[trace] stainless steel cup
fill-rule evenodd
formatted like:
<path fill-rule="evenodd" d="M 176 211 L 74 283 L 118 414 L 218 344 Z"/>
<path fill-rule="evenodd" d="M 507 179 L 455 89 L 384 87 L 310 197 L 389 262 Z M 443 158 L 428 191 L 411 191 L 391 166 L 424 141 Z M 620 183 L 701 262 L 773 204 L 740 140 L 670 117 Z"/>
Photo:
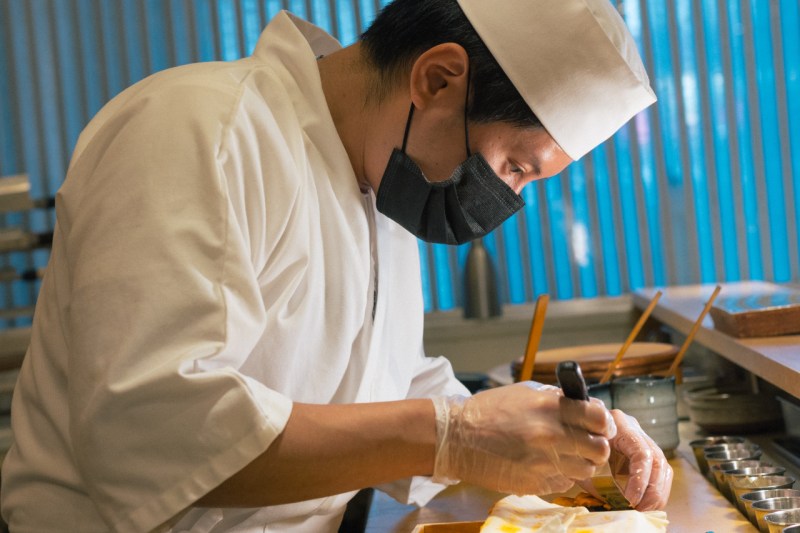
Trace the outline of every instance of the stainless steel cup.
<path fill-rule="evenodd" d="M 730 471 L 743 468 L 747 468 L 763 466 L 772 466 L 772 464 L 758 460 L 738 460 L 724 462 L 714 466 L 710 471 L 709 475 L 715 487 L 727 497 L 732 498 L 732 492 L 728 484 L 726 473 Z M 719 487 L 725 487 L 724 490 Z"/>
<path fill-rule="evenodd" d="M 754 446 L 710 453 L 705 453 L 705 458 L 709 468 L 727 461 L 742 460 L 756 460 L 760 458 L 762 453 L 760 447 L 753 445 Z"/>
<path fill-rule="evenodd" d="M 730 461 L 753 460 L 758 460 L 762 454 L 760 448 L 752 447 L 753 448 L 735 449 L 710 453 L 706 453 L 705 458 L 709 467 L 713 472 L 714 467 Z M 730 501 L 734 501 L 734 497 L 729 492 L 726 483 L 722 483 L 717 487 Z"/>
<path fill-rule="evenodd" d="M 762 476 L 781 476 L 786 472 L 786 468 L 779 466 L 757 466 L 759 467 L 742 468 L 726 472 L 724 475 L 729 486 L 731 494 L 735 494 L 734 487 L 735 482 L 741 483 L 741 480 L 745 478 L 754 478 Z M 735 497 L 735 502 L 740 511 L 744 514 L 747 512 L 743 502 L 739 496 Z"/>
<path fill-rule="evenodd" d="M 770 528 L 766 520 L 767 516 L 778 511 L 783 511 L 796 510 L 800 517 L 800 498 L 796 497 L 784 497 L 780 498 L 772 498 L 756 502 L 754 502 L 752 507 L 756 517 L 758 527 L 761 533 L 770 533 Z M 782 526 L 797 524 L 800 520 L 783 522 Z M 774 530 L 781 532 L 782 527 Z"/>
<path fill-rule="evenodd" d="M 729 443 L 746 443 L 747 441 L 744 437 L 736 436 L 714 436 L 690 441 L 689 445 L 691 447 L 700 472 L 704 475 L 708 475 L 709 468 L 704 456 L 704 449 L 711 446 Z"/>
<path fill-rule="evenodd" d="M 743 449 L 746 450 L 761 450 L 761 447 L 757 444 L 750 442 L 744 443 L 727 443 L 710 446 L 704 449 L 704 456 L 710 454 L 728 451 L 739 450 Z"/>
<path fill-rule="evenodd" d="M 800 490 L 794 489 L 773 489 L 771 490 L 759 490 L 742 494 L 739 499 L 742 501 L 747 512 L 747 515 L 752 524 L 757 526 L 757 524 L 755 513 L 752 508 L 753 503 L 763 500 L 780 497 L 800 497 Z"/>
<path fill-rule="evenodd" d="M 764 519 L 768 528 L 765 533 L 782 533 L 787 526 L 800 525 L 800 508 L 795 508 L 767 514 Z"/>

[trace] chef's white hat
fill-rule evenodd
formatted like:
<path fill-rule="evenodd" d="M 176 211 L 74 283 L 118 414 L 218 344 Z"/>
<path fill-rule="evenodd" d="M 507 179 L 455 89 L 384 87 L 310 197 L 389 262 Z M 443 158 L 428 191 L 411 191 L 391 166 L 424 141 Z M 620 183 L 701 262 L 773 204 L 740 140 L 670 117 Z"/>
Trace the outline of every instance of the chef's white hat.
<path fill-rule="evenodd" d="M 457 0 L 466 16 L 513 84 L 553 138 L 574 161 L 578 159 L 607 139 L 636 114 L 656 101 L 634 41 L 621 17 L 608 0 Z"/>

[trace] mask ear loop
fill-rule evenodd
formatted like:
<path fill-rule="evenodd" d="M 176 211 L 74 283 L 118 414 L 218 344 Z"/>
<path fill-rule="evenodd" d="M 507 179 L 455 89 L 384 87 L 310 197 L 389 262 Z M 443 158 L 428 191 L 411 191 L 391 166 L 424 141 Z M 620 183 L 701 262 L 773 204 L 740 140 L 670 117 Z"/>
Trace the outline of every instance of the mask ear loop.
<path fill-rule="evenodd" d="M 409 134 L 411 122 L 415 107 L 412 101 L 411 104 L 403 139 L 401 152 L 406 153 L 406 146 Z"/>
<path fill-rule="evenodd" d="M 464 118 L 465 140 L 467 158 L 471 157 L 471 151 L 469 145 L 468 116 L 469 106 L 469 96 L 471 81 L 470 72 L 467 73 L 466 94 L 464 112 Z M 415 108 L 415 107 L 412 101 L 410 108 L 404 133 L 401 151 L 405 154 L 407 142 L 409 135 L 411 122 Z"/>
<path fill-rule="evenodd" d="M 471 157 L 471 152 L 469 144 L 468 116 L 469 106 L 469 98 L 471 78 L 469 70 L 467 74 L 466 95 L 464 110 L 464 124 L 465 134 L 466 150 L 467 158 Z"/>

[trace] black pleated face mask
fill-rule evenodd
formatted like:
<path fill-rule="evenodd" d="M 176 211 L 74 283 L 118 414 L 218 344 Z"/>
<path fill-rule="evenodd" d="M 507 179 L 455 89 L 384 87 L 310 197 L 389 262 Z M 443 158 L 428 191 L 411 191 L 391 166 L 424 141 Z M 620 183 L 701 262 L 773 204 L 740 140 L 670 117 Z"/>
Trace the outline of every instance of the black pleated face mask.
<path fill-rule="evenodd" d="M 402 149 L 394 149 L 378 190 L 376 201 L 378 211 L 390 218 L 424 241 L 447 244 L 462 244 L 486 235 L 524 206 L 524 201 L 496 174 L 480 153 L 471 154 L 467 135 L 467 159 L 457 167 L 449 179 L 439 182 L 429 182 L 419 167 L 405 152 L 414 107 L 412 102 L 404 135 Z M 466 113 L 465 109 L 465 132 L 466 128 Z"/>

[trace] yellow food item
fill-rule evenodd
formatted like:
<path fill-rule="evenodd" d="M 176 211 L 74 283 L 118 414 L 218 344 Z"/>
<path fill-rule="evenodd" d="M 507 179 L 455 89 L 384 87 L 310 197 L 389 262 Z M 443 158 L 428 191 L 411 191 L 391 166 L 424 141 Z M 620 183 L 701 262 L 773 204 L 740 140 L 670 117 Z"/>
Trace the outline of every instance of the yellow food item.
<path fill-rule="evenodd" d="M 576 498 L 566 497 L 556 497 L 551 503 L 564 507 L 572 507 L 576 506 Z"/>
<path fill-rule="evenodd" d="M 535 496 L 509 496 L 496 503 L 491 510 L 489 516 L 481 528 L 481 533 L 616 533 L 624 531 L 640 533 L 665 533 L 668 522 L 665 513 L 661 511 L 640 512 L 633 510 L 598 512 L 594 513 L 582 506 L 575 506 L 579 498 L 566 498 L 560 500 L 573 505 L 565 506 L 547 502 Z M 599 502 L 588 495 L 579 495 L 582 501 Z"/>
<path fill-rule="evenodd" d="M 585 507 L 591 510 L 611 510 L 611 506 L 607 503 L 597 498 L 586 492 L 581 492 L 574 498 L 574 506 L 578 506 Z"/>
<path fill-rule="evenodd" d="M 607 503 L 593 496 L 587 492 L 582 492 L 574 497 L 559 496 L 553 499 L 552 503 L 564 507 L 585 507 L 591 511 L 606 511 L 611 510 L 611 506 Z"/>

